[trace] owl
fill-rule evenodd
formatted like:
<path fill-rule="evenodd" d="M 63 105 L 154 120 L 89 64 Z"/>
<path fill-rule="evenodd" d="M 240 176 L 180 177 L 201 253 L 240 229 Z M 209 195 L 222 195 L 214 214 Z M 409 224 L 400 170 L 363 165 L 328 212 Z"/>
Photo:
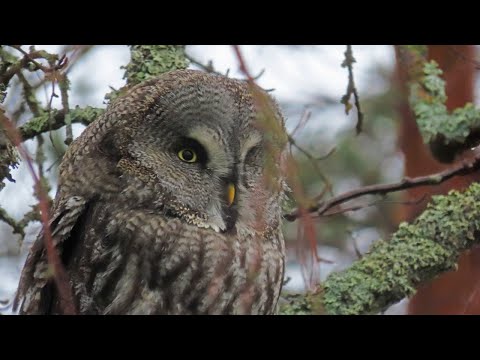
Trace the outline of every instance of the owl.
<path fill-rule="evenodd" d="M 59 185 L 53 205 L 50 224 L 53 240 L 69 279 L 78 314 L 274 314 L 284 275 L 285 254 L 281 223 L 284 180 L 279 169 L 285 146 L 284 120 L 275 100 L 259 87 L 243 81 L 193 70 L 179 70 L 167 73 L 136 86 L 110 104 L 105 113 L 88 126 L 69 148 L 59 168 Z M 63 309 L 49 269 L 43 237 L 41 233 L 30 251 L 23 270 L 14 306 L 22 314 L 61 314 Z M 273 135 L 261 120 L 267 118 L 278 131 Z"/>

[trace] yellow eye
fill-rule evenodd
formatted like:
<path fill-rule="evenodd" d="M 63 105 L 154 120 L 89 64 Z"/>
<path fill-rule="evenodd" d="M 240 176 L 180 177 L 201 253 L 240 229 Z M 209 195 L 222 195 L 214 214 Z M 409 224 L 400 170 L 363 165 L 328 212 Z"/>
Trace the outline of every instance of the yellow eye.
<path fill-rule="evenodd" d="M 193 163 L 197 161 L 197 155 L 195 151 L 191 149 L 187 148 L 185 149 L 183 149 L 178 152 L 178 157 L 183 161 L 189 163 Z"/>

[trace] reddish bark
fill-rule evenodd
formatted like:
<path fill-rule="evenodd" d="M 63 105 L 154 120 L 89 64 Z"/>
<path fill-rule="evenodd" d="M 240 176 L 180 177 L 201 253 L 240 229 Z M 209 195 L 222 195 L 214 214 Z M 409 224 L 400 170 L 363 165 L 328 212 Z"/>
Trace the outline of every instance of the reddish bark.
<path fill-rule="evenodd" d="M 480 314 L 480 247 L 463 254 L 460 260 L 458 270 L 447 273 L 424 285 L 410 301 L 409 314 Z M 467 102 L 473 102 L 474 97 L 475 53 L 475 47 L 471 45 L 429 45 L 428 50 L 428 57 L 438 62 L 443 71 L 447 86 L 446 91 L 448 97 L 447 106 L 449 110 L 463 106 Z M 401 101 L 399 105 L 399 111 L 402 119 L 399 135 L 399 146 L 405 157 L 405 176 L 413 177 L 436 172 L 446 169 L 449 165 L 441 164 L 433 158 L 428 148 L 423 142 L 407 102 L 407 90 L 405 85 L 406 75 L 406 70 L 397 57 L 397 67 L 396 76 L 401 89 Z M 454 178 L 438 186 L 429 188 L 414 188 L 407 191 L 405 195 L 408 199 L 419 198 L 427 192 L 431 195 L 436 194 L 444 194 L 453 189 L 464 189 L 473 181 L 480 181 L 480 173 L 469 176 Z M 397 221 L 410 221 L 420 214 L 424 209 L 426 202 L 420 204 L 398 208 Z M 476 287 L 478 283 L 479 290 L 477 295 Z"/>

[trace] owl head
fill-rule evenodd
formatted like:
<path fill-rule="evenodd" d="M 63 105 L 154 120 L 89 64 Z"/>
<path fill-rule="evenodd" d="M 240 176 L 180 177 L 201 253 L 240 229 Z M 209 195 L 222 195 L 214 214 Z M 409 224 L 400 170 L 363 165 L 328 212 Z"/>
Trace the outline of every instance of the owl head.
<path fill-rule="evenodd" d="M 280 219 L 283 178 L 277 170 L 286 142 L 283 118 L 274 100 L 263 90 L 246 82 L 193 70 L 172 71 L 136 86 L 109 106 L 106 112 L 86 129 L 79 139 L 71 146 L 61 167 L 59 191 L 74 187 L 81 196 L 96 197 L 122 196 L 131 207 L 139 207 L 182 219 L 187 223 L 221 232 L 254 232 L 277 226 Z M 83 173 L 93 171 L 97 177 L 84 184 L 78 184 Z"/>

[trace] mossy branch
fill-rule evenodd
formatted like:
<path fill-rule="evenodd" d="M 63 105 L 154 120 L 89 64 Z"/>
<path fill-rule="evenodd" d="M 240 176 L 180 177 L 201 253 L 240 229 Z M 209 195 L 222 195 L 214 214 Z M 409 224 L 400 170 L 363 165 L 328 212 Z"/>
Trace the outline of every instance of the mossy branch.
<path fill-rule="evenodd" d="M 78 107 L 71 109 L 66 116 L 64 110 L 52 109 L 50 113 L 46 112 L 42 112 L 41 115 L 33 118 L 19 128 L 23 141 L 30 139 L 36 136 L 49 131 L 56 130 L 64 126 L 68 123 L 80 123 L 86 125 L 90 124 L 94 120 L 101 114 L 104 112 L 104 109 L 88 107 L 82 108 Z"/>
<path fill-rule="evenodd" d="M 480 184 L 474 183 L 463 193 L 453 190 L 447 195 L 433 197 L 432 201 L 422 215 L 411 224 L 402 223 L 389 241 L 378 241 L 362 259 L 356 262 L 346 271 L 331 274 L 323 284 L 317 296 L 298 296 L 280 308 L 280 314 L 291 314 L 293 309 L 319 309 L 326 314 L 374 314 L 383 311 L 403 298 L 413 295 L 417 286 L 434 278 L 442 273 L 456 268 L 459 255 L 465 250 L 480 242 Z"/>

